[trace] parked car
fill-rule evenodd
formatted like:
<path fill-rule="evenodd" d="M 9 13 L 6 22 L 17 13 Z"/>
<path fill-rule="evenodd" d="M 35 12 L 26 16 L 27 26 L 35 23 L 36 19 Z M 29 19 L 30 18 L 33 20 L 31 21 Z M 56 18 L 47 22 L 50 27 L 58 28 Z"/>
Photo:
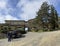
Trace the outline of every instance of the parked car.
<path fill-rule="evenodd" d="M 21 31 L 15 30 L 17 31 L 12 31 L 12 38 L 22 37 L 21 36 L 23 35 L 19 32 Z"/>
<path fill-rule="evenodd" d="M 12 31 L 12 38 L 15 38 L 23 36 L 22 35 L 27 33 L 27 30 L 26 32 L 24 28 L 19 28 L 16 30 Z"/>

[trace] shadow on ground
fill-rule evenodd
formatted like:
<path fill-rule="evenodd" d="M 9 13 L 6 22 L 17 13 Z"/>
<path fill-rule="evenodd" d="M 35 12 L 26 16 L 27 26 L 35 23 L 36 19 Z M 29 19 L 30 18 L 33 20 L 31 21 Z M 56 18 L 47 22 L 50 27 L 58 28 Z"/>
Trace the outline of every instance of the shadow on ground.
<path fill-rule="evenodd" d="M 24 35 L 22 35 L 18 37 L 14 37 L 13 39 L 23 38 L 27 37 Z"/>

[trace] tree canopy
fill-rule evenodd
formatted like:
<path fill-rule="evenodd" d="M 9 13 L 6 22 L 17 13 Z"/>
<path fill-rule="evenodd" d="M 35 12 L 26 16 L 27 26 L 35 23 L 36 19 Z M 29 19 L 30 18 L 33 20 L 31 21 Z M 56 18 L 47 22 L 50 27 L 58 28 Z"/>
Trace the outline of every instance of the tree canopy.
<path fill-rule="evenodd" d="M 47 2 L 43 2 L 43 5 L 42 3 L 41 7 L 37 13 L 36 21 L 37 19 L 36 23 L 37 21 L 38 25 L 42 26 L 40 27 L 44 29 L 43 30 L 45 29 L 50 30 L 56 30 L 54 29 L 58 28 L 58 14 L 56 10 L 53 5 L 48 5 L 48 3 Z"/>

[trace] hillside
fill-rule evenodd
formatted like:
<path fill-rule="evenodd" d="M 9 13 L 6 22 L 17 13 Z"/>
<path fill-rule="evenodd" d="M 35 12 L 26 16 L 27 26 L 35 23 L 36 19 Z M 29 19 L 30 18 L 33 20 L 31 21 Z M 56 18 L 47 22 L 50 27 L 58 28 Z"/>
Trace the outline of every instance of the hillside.
<path fill-rule="evenodd" d="M 10 42 L 7 41 L 7 39 L 1 39 L 0 42 L 0 46 L 60 46 L 60 31 L 54 31 L 52 32 L 46 32 L 40 33 L 32 32 L 28 32 L 25 36 L 25 37 L 17 39 L 14 39 Z"/>

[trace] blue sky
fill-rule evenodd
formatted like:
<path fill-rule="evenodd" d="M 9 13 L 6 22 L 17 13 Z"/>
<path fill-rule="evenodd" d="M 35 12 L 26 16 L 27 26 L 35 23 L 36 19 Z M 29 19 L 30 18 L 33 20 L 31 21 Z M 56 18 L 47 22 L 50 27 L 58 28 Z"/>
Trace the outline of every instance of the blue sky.
<path fill-rule="evenodd" d="M 44 1 L 48 2 L 49 5 L 52 5 L 50 4 L 54 5 L 54 6 L 57 11 L 59 16 L 60 16 L 60 0 L 0 0 L 0 23 L 4 23 L 4 20 L 26 20 L 27 22 L 27 20 L 35 18 L 37 16 L 36 12 L 37 12 Z"/>

